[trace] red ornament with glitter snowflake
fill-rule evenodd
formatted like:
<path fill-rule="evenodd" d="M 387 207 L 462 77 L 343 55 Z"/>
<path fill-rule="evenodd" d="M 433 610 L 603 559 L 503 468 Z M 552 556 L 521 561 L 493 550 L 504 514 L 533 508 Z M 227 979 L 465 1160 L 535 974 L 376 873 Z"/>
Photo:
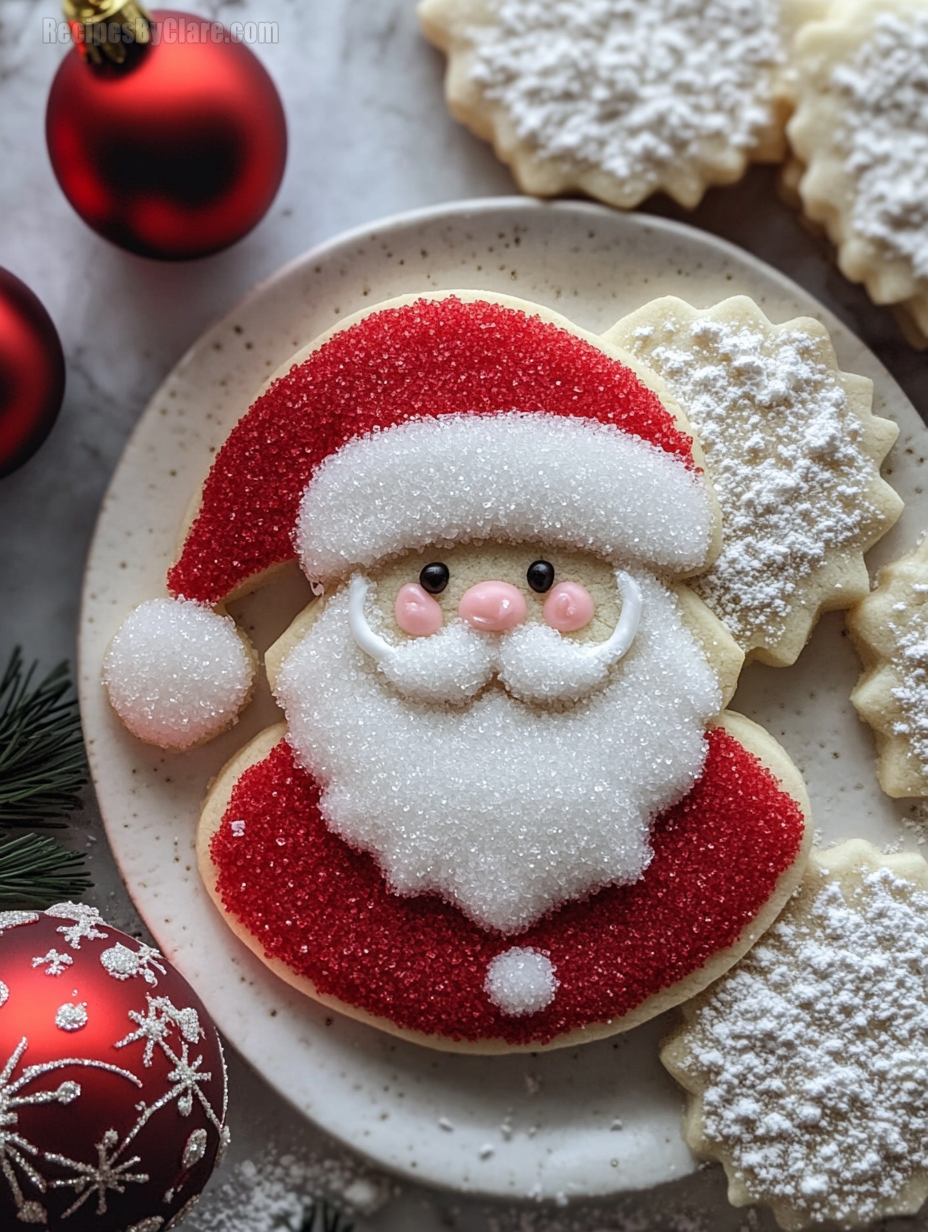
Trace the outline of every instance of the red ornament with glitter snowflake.
<path fill-rule="evenodd" d="M 47 105 L 46 138 L 53 170 L 68 200 L 83 220 L 103 237 L 134 253 L 163 260 L 191 259 L 219 251 L 246 235 L 266 213 L 279 188 L 286 160 L 287 136 L 284 112 L 275 85 L 255 54 L 220 24 L 186 13 L 156 10 L 140 19 L 150 24 L 150 42 L 129 47 L 122 64 L 92 62 L 97 49 L 91 34 L 65 57 L 54 80 Z M 117 26 L 108 10 L 107 23 Z"/>
<path fill-rule="evenodd" d="M 65 902 L 43 912 L 9 911 L 0 913 L 0 1161 L 0 1226 L 8 1229 L 28 1223 L 66 1232 L 167 1232 L 195 1202 L 227 1141 L 225 1069 L 219 1037 L 203 1006 L 187 983 L 158 952 L 104 923 L 94 908 Z"/>

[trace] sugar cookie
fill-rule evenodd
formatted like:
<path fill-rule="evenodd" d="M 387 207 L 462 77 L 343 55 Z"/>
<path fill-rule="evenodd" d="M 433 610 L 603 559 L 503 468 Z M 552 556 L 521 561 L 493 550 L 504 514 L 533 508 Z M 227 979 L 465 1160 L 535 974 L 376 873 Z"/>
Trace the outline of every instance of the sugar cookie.
<path fill-rule="evenodd" d="M 744 657 L 722 623 L 682 581 L 705 568 L 720 550 L 720 515 L 701 451 L 665 382 L 625 351 L 537 305 L 474 291 L 402 297 L 358 314 L 302 350 L 271 381 L 220 448 L 168 581 L 176 605 L 220 606 L 295 556 L 319 596 L 265 656 L 269 681 L 286 720 L 241 751 L 222 772 L 202 812 L 197 851 L 204 883 L 236 933 L 290 983 L 349 1014 L 434 1047 L 489 1052 L 563 1046 L 628 1028 L 690 995 L 729 966 L 772 921 L 800 878 L 808 842 L 808 804 L 801 778 L 777 743 L 748 720 L 724 711 Z M 195 713 L 205 690 L 194 680 L 187 703 Z"/>
<path fill-rule="evenodd" d="M 805 211 L 813 220 L 823 223 L 838 248 L 838 263 L 849 280 L 864 283 L 874 302 L 900 306 L 923 336 L 928 334 L 928 116 L 928 5 L 924 0 L 847 0 L 832 4 L 825 20 L 806 25 L 796 38 L 794 79 L 796 111 L 788 126 L 789 142 L 806 168 L 798 187 Z"/>
<path fill-rule="evenodd" d="M 730 1201 L 736 1205 L 762 1203 L 771 1207 L 780 1226 L 791 1232 L 814 1224 L 857 1229 L 888 1217 L 915 1214 L 928 1196 L 928 1114 L 923 1077 L 928 1067 L 928 990 L 928 864 L 913 853 L 886 855 L 858 839 L 812 855 L 802 887 L 760 943 L 720 981 L 683 1008 L 684 1023 L 665 1042 L 661 1060 L 688 1093 L 684 1137 L 697 1155 L 722 1162 L 728 1176 Z"/>
<path fill-rule="evenodd" d="M 898 435 L 897 425 L 871 414 L 872 386 L 868 379 L 840 371 L 827 331 L 819 322 L 805 317 L 774 326 L 748 297 L 736 297 L 701 311 L 669 296 L 652 302 L 618 323 L 606 336 L 660 374 L 684 409 L 704 449 L 707 470 L 722 508 L 723 546 L 719 558 L 691 584 L 728 627 L 748 658 L 781 666 L 795 662 L 821 612 L 849 607 L 870 590 L 863 554 L 892 526 L 902 509 L 902 501 L 879 474 L 879 466 Z"/>
<path fill-rule="evenodd" d="M 928 540 L 924 540 L 913 553 L 881 569 L 878 587 L 848 614 L 848 629 L 863 660 L 864 671 L 850 698 L 861 716 L 873 728 L 878 748 L 878 775 L 882 788 L 892 797 L 928 797 Z"/>
<path fill-rule="evenodd" d="M 578 189 L 609 204 L 629 208 L 661 189 L 685 206 L 696 206 L 708 185 L 730 183 L 741 177 L 749 161 L 777 161 L 783 156 L 788 42 L 798 25 L 823 11 L 821 0 L 765 0 L 749 5 L 736 0 L 708 0 L 700 5 L 669 0 L 421 0 L 419 13 L 426 35 L 449 56 L 445 91 L 452 113 L 479 136 L 492 141 L 499 159 L 510 165 L 523 191 L 544 197 Z"/>

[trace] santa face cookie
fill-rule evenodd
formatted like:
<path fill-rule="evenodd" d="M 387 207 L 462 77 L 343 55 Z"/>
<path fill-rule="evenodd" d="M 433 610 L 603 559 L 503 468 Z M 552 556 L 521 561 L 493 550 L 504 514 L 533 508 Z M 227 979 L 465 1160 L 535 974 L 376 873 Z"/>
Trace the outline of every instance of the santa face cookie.
<path fill-rule="evenodd" d="M 626 3 L 574 0 L 420 0 L 419 13 L 426 36 L 449 56 L 445 95 L 452 113 L 481 137 L 491 140 L 500 159 L 510 165 L 523 191 L 547 197 L 577 188 L 612 205 L 630 209 L 657 190 L 664 190 L 686 207 L 696 206 L 707 186 L 737 181 L 749 161 L 778 161 L 783 155 L 783 125 L 788 114 L 783 85 L 789 39 L 799 23 L 821 14 L 823 0 L 760 0 L 749 5 L 732 0 L 710 0 L 696 5 L 675 0 L 632 0 Z"/>
<path fill-rule="evenodd" d="M 863 282 L 875 303 L 897 305 L 909 316 L 922 336 L 928 335 L 928 127 L 926 96 L 928 49 L 928 5 L 922 0 L 856 0 L 831 6 L 826 20 L 807 25 L 796 40 L 794 83 L 796 113 L 788 125 L 789 142 L 806 169 L 798 188 L 808 217 L 823 224 L 838 247 L 838 261 L 843 273 L 853 281 Z"/>
<path fill-rule="evenodd" d="M 661 1060 L 687 1091 L 686 1141 L 700 1156 L 722 1161 L 729 1180 L 729 1199 L 736 1205 L 762 1203 L 771 1207 L 780 1226 L 792 1232 L 806 1227 L 865 1228 L 892 1217 L 916 1214 L 928 1195 L 928 1116 L 925 1099 L 928 939 L 928 866 L 920 856 L 907 853 L 887 855 L 858 839 L 812 855 L 803 885 L 763 940 L 727 976 L 683 1008 L 685 1021 L 665 1043 Z"/>
<path fill-rule="evenodd" d="M 237 934 L 286 980 L 330 1005 L 426 1044 L 488 1051 L 566 1044 L 629 1027 L 695 991 L 734 961 L 772 920 L 799 877 L 805 845 L 805 793 L 799 776 L 775 743 L 747 720 L 718 714 L 734 689 L 742 655 L 707 607 L 680 583 L 718 552 L 718 512 L 695 449 L 660 382 L 614 348 L 535 306 L 460 293 L 393 302 L 356 317 L 300 354 L 236 426 L 217 458 L 169 584 L 184 605 L 217 605 L 295 554 L 320 596 L 267 655 L 268 674 L 287 724 L 264 733 L 225 768 L 204 807 L 198 845 L 204 882 Z M 167 709 L 191 704 L 166 693 Z"/>

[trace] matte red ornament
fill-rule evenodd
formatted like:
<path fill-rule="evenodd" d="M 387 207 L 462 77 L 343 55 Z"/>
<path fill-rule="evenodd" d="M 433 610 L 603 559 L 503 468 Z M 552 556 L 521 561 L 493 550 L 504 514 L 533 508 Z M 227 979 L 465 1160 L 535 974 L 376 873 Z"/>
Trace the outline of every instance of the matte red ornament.
<path fill-rule="evenodd" d="M 49 1232 L 166 1232 L 195 1202 L 226 1143 L 226 1076 L 219 1037 L 204 1008 L 187 983 L 157 951 L 103 923 L 95 908 L 64 902 L 43 912 L 0 911 L 0 1228 L 40 1225 Z"/>
<path fill-rule="evenodd" d="M 0 477 L 7 475 L 27 461 L 46 438 L 58 415 L 63 397 L 65 381 L 65 364 L 60 340 L 52 320 L 42 304 L 25 283 L 8 271 L 0 267 Z"/>
<path fill-rule="evenodd" d="M 191 259 L 219 251 L 243 237 L 259 222 L 273 201 L 283 176 L 287 146 L 286 122 L 278 93 L 267 71 L 247 46 L 233 40 L 220 25 L 186 13 L 154 10 L 154 38 L 150 46 L 137 48 L 124 65 L 91 66 L 75 47 L 65 57 L 52 84 L 46 115 L 46 136 L 52 166 L 63 192 L 82 219 L 102 236 L 133 253 L 164 260 Z"/>

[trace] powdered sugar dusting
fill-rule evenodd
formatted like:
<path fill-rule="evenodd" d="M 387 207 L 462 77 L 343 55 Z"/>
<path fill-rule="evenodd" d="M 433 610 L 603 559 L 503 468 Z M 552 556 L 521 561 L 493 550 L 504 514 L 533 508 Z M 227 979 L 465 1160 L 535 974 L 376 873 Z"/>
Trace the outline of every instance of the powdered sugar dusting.
<path fill-rule="evenodd" d="M 196 1232 L 303 1232 L 319 1198 L 333 1201 L 339 1209 L 370 1213 L 382 1206 L 390 1197 L 393 1187 L 387 1178 L 375 1172 L 359 1158 L 342 1151 L 326 1155 L 306 1150 L 281 1151 L 273 1142 L 257 1159 L 243 1161 L 219 1189 L 209 1190 L 193 1222 Z M 322 1229 L 322 1220 L 317 1220 L 315 1227 Z"/>
<path fill-rule="evenodd" d="M 866 495 L 876 473 L 872 460 L 860 449 L 861 427 L 833 368 L 822 361 L 820 340 L 800 330 L 764 331 L 751 325 L 704 318 L 685 322 L 671 317 L 661 327 L 643 326 L 636 330 L 629 345 L 665 378 L 686 411 L 704 447 L 707 469 L 722 508 L 723 546 L 718 560 L 692 584 L 744 647 L 774 643 L 782 635 L 797 602 L 803 603 L 800 583 L 824 565 L 832 550 L 855 545 L 865 524 L 878 513 Z"/>
<path fill-rule="evenodd" d="M 699 1005 L 694 1021 L 686 1030 L 686 1072 L 704 1084 L 703 1134 L 730 1156 L 735 1174 L 744 1181 L 753 1198 L 798 1211 L 804 1221 L 834 1220 L 842 1226 L 865 1224 L 893 1210 L 891 1203 L 914 1178 L 928 1167 L 928 1107 L 924 1097 L 928 1058 L 928 893 L 885 868 L 861 873 L 852 886 L 830 877 L 804 898 L 804 909 L 788 908 L 785 917 Z"/>
<path fill-rule="evenodd" d="M 892 695 L 899 704 L 904 717 L 892 724 L 893 733 L 906 739 L 911 754 L 917 761 L 922 775 L 928 775 L 928 605 L 922 604 L 910 612 L 906 622 L 890 622 L 889 629 L 896 639 L 896 645 L 891 662 L 902 682 L 892 690 Z"/>
<path fill-rule="evenodd" d="M 843 120 L 836 137 L 846 153 L 845 168 L 856 184 L 852 213 L 853 228 L 861 235 L 882 244 L 891 254 L 909 261 L 916 278 L 928 278 L 928 10 L 922 5 L 899 5 L 899 11 L 875 14 L 871 32 L 849 63 L 836 66 L 831 82 L 844 101 Z"/>
<path fill-rule="evenodd" d="M 701 161 L 715 147 L 749 150 L 773 120 L 772 100 L 774 73 L 783 60 L 778 4 L 762 0 L 612 0 L 500 0 L 492 7 L 497 25 L 468 32 L 476 45 L 470 74 L 489 98 L 503 104 L 521 140 L 529 142 L 541 157 L 595 167 L 641 187 L 640 198 L 656 188 L 681 160 Z"/>

